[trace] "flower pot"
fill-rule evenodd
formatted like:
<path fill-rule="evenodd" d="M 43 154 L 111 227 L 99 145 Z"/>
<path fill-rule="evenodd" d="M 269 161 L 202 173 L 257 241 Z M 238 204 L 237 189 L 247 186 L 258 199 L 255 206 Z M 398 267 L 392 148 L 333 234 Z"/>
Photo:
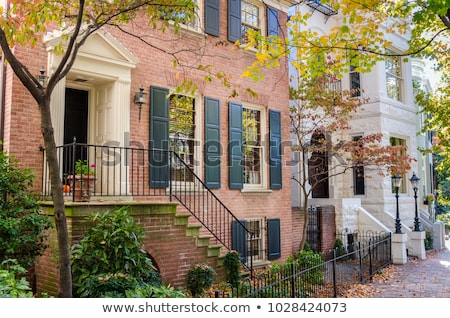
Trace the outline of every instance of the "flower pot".
<path fill-rule="evenodd" d="M 71 181 L 70 182 L 74 191 L 74 202 L 86 202 L 90 201 L 92 190 L 95 183 L 96 177 L 91 175 L 71 175 L 66 178 Z"/>

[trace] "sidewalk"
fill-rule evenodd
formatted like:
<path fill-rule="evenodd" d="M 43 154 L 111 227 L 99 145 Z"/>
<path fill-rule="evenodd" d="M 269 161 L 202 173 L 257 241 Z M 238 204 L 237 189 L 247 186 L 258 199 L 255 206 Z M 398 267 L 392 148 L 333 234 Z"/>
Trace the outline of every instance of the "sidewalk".
<path fill-rule="evenodd" d="M 368 283 L 375 291 L 370 298 L 450 298 L 450 240 L 446 240 L 446 248 L 439 251 L 427 251 L 427 260 L 410 259 L 405 265 L 392 265 L 392 274 L 389 280 L 379 280 Z"/>

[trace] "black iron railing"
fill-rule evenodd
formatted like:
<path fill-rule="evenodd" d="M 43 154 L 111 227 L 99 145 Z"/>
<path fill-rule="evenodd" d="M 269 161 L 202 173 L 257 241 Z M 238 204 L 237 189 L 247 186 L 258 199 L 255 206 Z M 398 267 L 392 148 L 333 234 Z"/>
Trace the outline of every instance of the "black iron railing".
<path fill-rule="evenodd" d="M 73 144 L 67 144 L 57 148 L 64 193 L 66 199 L 76 201 L 94 200 L 99 199 L 106 201 L 110 198 L 116 200 L 150 200 L 155 197 L 161 198 L 165 197 L 169 201 L 177 200 L 212 236 L 212 244 L 219 244 L 228 250 L 232 250 L 232 223 L 241 227 L 249 241 L 253 234 L 245 226 L 205 184 L 194 172 L 194 167 L 186 163 L 177 153 L 168 150 L 94 145 L 78 143 L 74 140 Z M 43 149 L 43 196 L 45 200 L 51 197 L 51 187 L 48 169 L 45 159 L 45 149 Z M 83 190 L 80 198 L 76 179 L 86 179 L 93 185 L 87 190 Z M 246 244 L 247 250 L 245 254 L 244 265 L 252 272 L 253 265 L 248 244 Z M 91 173 L 75 171 L 80 164 L 85 164 L 90 168 Z"/>
<path fill-rule="evenodd" d="M 331 298 L 342 297 L 351 284 L 363 283 L 371 279 L 373 275 L 392 263 L 391 252 L 391 232 L 365 237 L 360 236 L 359 240 L 325 253 L 304 252 L 298 254 L 295 260 L 282 264 L 274 265 L 251 278 L 246 278 L 239 282 L 238 286 L 230 286 L 225 290 L 219 290 L 215 293 L 215 297 L 256 298 Z"/>

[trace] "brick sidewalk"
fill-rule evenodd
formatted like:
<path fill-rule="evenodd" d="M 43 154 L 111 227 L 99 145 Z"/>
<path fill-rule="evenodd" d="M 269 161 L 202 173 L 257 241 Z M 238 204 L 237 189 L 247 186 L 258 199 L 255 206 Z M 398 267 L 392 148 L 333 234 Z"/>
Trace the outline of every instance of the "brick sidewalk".
<path fill-rule="evenodd" d="M 376 291 L 371 298 L 450 298 L 450 252 L 447 247 L 440 251 L 427 251 L 427 258 L 424 260 L 410 259 L 405 265 L 393 265 L 394 274 L 391 280 L 382 282 L 380 281 L 369 283 L 370 286 L 375 287 Z M 448 240 L 445 245 L 449 246 Z"/>

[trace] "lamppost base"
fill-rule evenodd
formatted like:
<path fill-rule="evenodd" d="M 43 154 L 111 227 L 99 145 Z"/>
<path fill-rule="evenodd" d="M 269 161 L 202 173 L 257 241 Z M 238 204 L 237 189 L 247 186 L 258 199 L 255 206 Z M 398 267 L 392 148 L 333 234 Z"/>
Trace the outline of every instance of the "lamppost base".
<path fill-rule="evenodd" d="M 411 245 L 411 252 L 410 254 L 417 257 L 418 259 L 422 260 L 426 259 L 425 245 L 424 242 L 426 236 L 426 232 L 424 231 L 414 231 L 410 233 Z"/>
<path fill-rule="evenodd" d="M 400 233 L 393 233 L 392 236 L 392 260 L 394 264 L 406 264 L 407 262 L 406 244 L 407 240 L 407 234 L 403 233 L 399 234 Z"/>

